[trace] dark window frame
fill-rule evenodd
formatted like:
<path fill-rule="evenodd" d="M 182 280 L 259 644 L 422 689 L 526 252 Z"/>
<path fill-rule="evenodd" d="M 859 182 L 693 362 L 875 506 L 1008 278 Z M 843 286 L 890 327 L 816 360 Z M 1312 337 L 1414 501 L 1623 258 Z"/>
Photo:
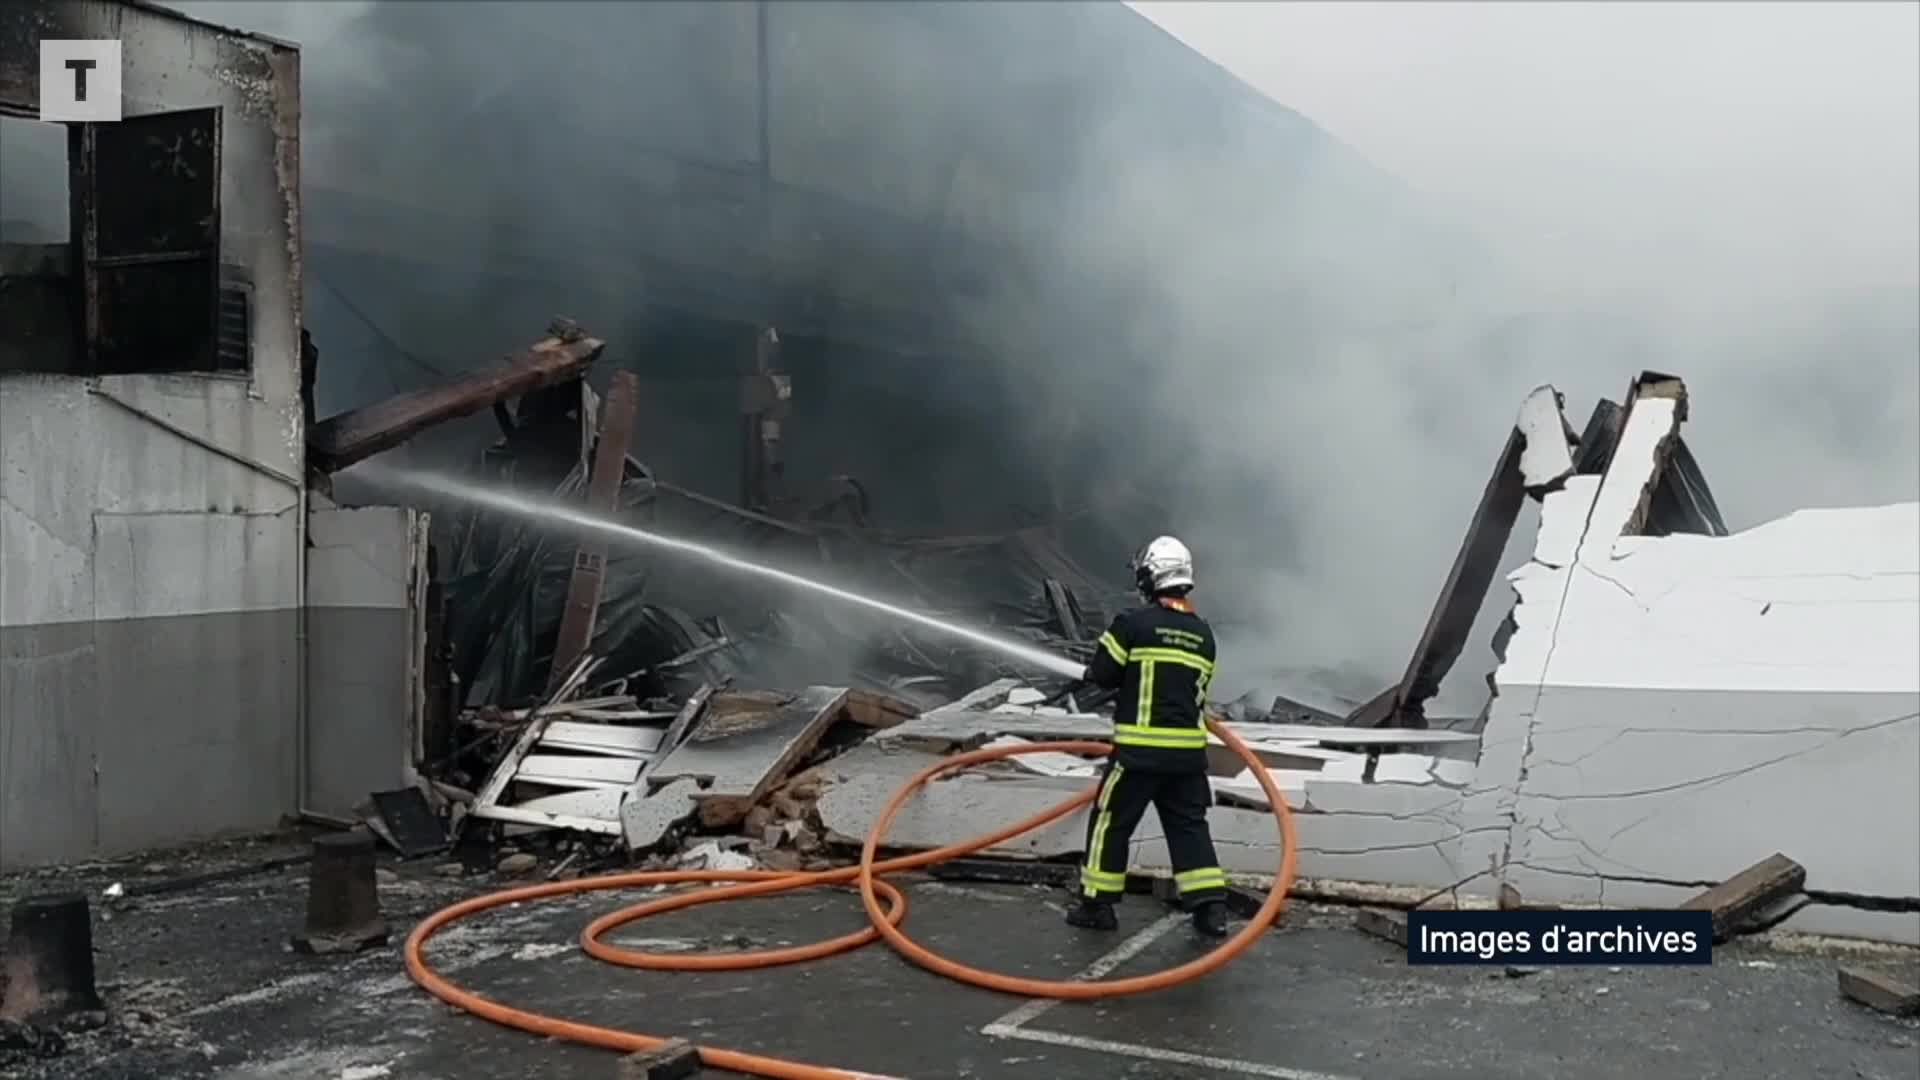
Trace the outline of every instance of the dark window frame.
<path fill-rule="evenodd" d="M 73 362 L 55 373 L 76 376 L 143 375 L 253 380 L 254 289 L 243 268 L 223 262 L 224 107 L 215 106 L 131 115 L 111 123 L 66 123 L 69 219 L 67 286 L 71 309 Z M 16 118 L 38 120 L 32 113 L 0 103 L 0 113 Z"/>

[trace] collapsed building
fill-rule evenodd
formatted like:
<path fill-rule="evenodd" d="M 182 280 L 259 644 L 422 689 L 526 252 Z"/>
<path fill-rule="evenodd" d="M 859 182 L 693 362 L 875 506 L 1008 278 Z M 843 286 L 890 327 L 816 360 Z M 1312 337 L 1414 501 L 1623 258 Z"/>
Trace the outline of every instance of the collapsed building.
<path fill-rule="evenodd" d="M 271 825 L 286 814 L 367 826 L 410 855 L 490 832 L 567 855 L 760 861 L 842 858 L 901 779 L 952 749 L 1003 739 L 1104 736 L 1099 697 L 925 635 L 460 505 L 355 506 L 353 465 L 384 453 L 455 462 L 484 482 L 569 501 L 866 585 L 1074 656 L 1125 596 L 1073 558 L 1070 469 L 980 486 L 1047 510 L 999 532 L 937 533 L 951 507 L 914 509 L 915 484 L 804 456 L 788 425 L 867 437 L 849 418 L 880 402 L 927 439 L 980 420 L 960 407 L 966 361 L 1009 343 L 968 337 L 967 282 L 999 274 L 1076 316 L 1014 344 L 1094 335 L 1100 303 L 1041 290 L 1045 267 L 1002 243 L 1027 221 L 1012 190 L 1059 211 L 1067 188 L 966 180 L 985 158 L 1010 169 L 1032 146 L 946 161 L 943 197 L 876 210 L 913 183 L 847 198 L 848 161 L 797 152 L 833 132 L 766 124 L 775 76 L 780 47 L 768 6 L 602 5 L 638 17 L 709 20 L 710 47 L 760 58 L 731 90 L 752 145 L 796 150 L 739 177 L 692 153 L 653 154 L 643 225 L 670 250 L 631 255 L 588 208 L 480 236 L 490 192 L 466 192 L 470 217 L 363 188 L 339 165 L 303 199 L 298 52 L 136 3 L 10 9 L 0 57 L 0 106 L 31 116 L 34 35 L 125 36 L 128 120 L 76 140 L 73 203 L 83 237 L 6 243 L 0 525 L 4 530 L 0 866 L 32 866 Z M 1345 717 L 1282 703 L 1230 713 L 1299 810 L 1305 875 L 1560 904 L 1663 904 L 1782 849 L 1806 864 L 1792 926 L 1920 941 L 1916 790 L 1916 506 L 1808 512 L 1730 535 L 1679 433 L 1688 402 L 1679 379 L 1650 373 L 1576 432 L 1550 387 L 1528 397 L 1403 678 Z M 894 843 L 925 847 L 976 834 L 1085 787 L 1089 761 L 1029 758 L 935 785 L 898 824 Z M 1430 729 L 1424 706 L 1462 649 L 1527 500 L 1542 521 L 1497 642 L 1491 701 L 1477 732 Z M 152 169 L 156 131 L 205 150 L 167 200 L 196 224 L 172 236 L 115 235 L 110 227 L 158 209 L 115 184 L 112 163 Z M 1215 827 L 1229 868 L 1259 874 L 1278 861 L 1257 784 L 1223 757 Z M 434 366 L 522 336 L 549 273 L 584 305 L 507 363 L 460 374 Z M 1142 55 L 1173 46 L 1097 6 L 1049 6 L 1040 39 L 1094 29 L 1101 44 Z M 188 265 L 204 298 L 161 316 L 137 269 Z M 887 10 L 904 41 L 974 18 L 982 36 L 1007 9 L 919 5 L 930 24 Z M 490 284 L 434 305 L 426 251 L 478 267 Z M 1072 817 L 998 854 L 1070 861 L 1085 833 Z M 415 153 L 455 160 L 477 135 L 446 124 Z M 306 385 L 302 327 L 322 343 L 317 390 Z M 1166 865 L 1151 824 L 1139 834 L 1136 866 Z M 557 124 L 544 158 L 559 162 L 576 132 Z M 449 329 L 445 304 L 492 298 Z M 1194 65 L 1182 86 L 1217 90 L 1215 70 Z M 328 284 L 302 299 L 308 257 Z M 79 303 L 75 334 L 51 311 Z M 541 262 L 558 237 L 573 263 Z M 1275 113 L 1282 135 L 1316 137 Z M 927 263 L 954 281 L 907 275 Z"/>
<path fill-rule="evenodd" d="M 1781 850 L 1804 864 L 1806 889 L 1772 918 L 1811 931 L 1920 943 L 1920 790 L 1913 777 L 1920 746 L 1920 577 L 1920 504 L 1806 511 L 1729 536 L 1679 435 L 1689 399 L 1680 379 L 1648 372 L 1634 382 L 1624 408 L 1603 402 L 1583 437 L 1575 437 L 1550 386 L 1529 395 L 1489 488 L 1538 499 L 1541 523 L 1528 561 L 1508 576 L 1517 600 L 1504 627 L 1484 730 L 1478 735 L 1369 725 L 1394 713 L 1376 701 L 1335 729 L 1241 724 L 1298 812 L 1302 875 L 1500 898 L 1507 903 L 1666 907 Z M 1098 722 L 991 705 L 1009 700 L 1006 686 L 963 707 L 941 708 L 883 734 L 843 767 L 820 807 L 827 828 L 862 836 L 892 788 L 939 753 L 982 738 L 1098 738 Z M 894 843 L 937 847 L 1053 804 L 1091 771 L 1067 769 L 1063 777 L 936 785 L 896 823 Z M 1404 682 L 1381 697 L 1408 711 L 1433 671 L 1431 645 L 1463 578 L 1491 576 L 1484 531 L 1497 497 L 1484 504 Z M 1220 806 L 1213 818 L 1224 865 L 1269 874 L 1278 861 L 1269 815 Z M 1019 841 L 1027 856 L 1069 855 L 1083 844 L 1084 818 Z M 1214 785 L 1223 803 L 1265 802 L 1238 764 L 1225 758 Z M 1149 832 L 1136 839 L 1135 865 L 1166 867 L 1164 843 Z"/>

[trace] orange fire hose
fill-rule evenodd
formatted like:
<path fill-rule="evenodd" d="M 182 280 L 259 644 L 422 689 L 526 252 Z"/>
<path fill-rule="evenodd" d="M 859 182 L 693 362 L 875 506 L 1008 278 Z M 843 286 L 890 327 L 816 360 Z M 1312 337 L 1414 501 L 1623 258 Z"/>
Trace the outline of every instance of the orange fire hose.
<path fill-rule="evenodd" d="M 1103 981 L 1057 981 L 1028 979 L 977 969 L 946 959 L 913 942 L 899 928 L 908 908 L 904 895 L 880 876 L 930 866 L 982 850 L 1060 819 L 1094 799 L 1093 789 L 992 834 L 934 850 L 884 861 L 875 861 L 891 824 L 919 789 L 942 775 L 975 764 L 1044 751 L 1105 756 L 1110 747 L 1096 742 L 1055 742 L 983 749 L 944 758 L 915 775 L 890 800 L 867 838 L 858 866 L 816 873 L 697 871 L 636 872 L 514 888 L 467 899 L 432 914 L 413 930 L 403 947 L 408 972 L 417 984 L 445 1003 L 500 1025 L 538 1035 L 626 1053 L 650 1051 L 666 1043 L 665 1038 L 571 1021 L 491 1001 L 456 985 L 428 966 L 425 945 L 436 933 L 462 918 L 497 907 L 568 894 L 692 883 L 728 883 L 631 906 L 596 919 L 581 933 L 582 948 L 598 959 L 626 967 L 681 971 L 743 970 L 779 966 L 849 952 L 881 938 L 913 963 L 966 984 L 1029 997 L 1088 999 L 1136 994 L 1176 986 L 1215 971 L 1249 948 L 1281 914 L 1297 867 L 1294 824 L 1283 796 L 1259 760 L 1240 738 L 1220 724 L 1209 726 L 1249 767 L 1268 799 L 1280 831 L 1282 853 L 1274 883 L 1261 908 L 1240 931 L 1200 958 L 1153 974 Z M 872 925 L 865 930 L 811 945 L 750 952 L 698 955 L 648 953 L 606 944 L 603 934 L 652 915 L 723 901 L 849 884 L 857 885 Z M 700 1058 L 707 1067 L 780 1080 L 881 1080 L 856 1070 L 807 1064 L 732 1050 L 700 1047 Z"/>

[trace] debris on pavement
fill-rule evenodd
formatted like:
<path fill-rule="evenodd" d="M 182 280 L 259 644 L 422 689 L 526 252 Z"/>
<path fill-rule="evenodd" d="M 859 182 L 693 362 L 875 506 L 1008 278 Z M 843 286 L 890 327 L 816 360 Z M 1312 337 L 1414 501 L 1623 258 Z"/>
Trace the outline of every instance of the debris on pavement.
<path fill-rule="evenodd" d="M 652 1050 L 636 1052 L 621 1059 L 618 1074 L 618 1080 L 687 1080 L 701 1073 L 701 1060 L 698 1050 L 686 1040 L 675 1038 Z"/>
<path fill-rule="evenodd" d="M 1920 1016 L 1920 986 L 1909 979 L 1903 979 L 1882 971 L 1855 965 L 1838 968 L 1838 984 L 1840 993 L 1846 998 L 1876 1011 L 1899 1017 Z"/>
<path fill-rule="evenodd" d="M 1364 908 L 1355 914 L 1355 926 L 1362 932 L 1403 947 L 1408 944 L 1408 919 L 1405 912 L 1390 909 Z"/>

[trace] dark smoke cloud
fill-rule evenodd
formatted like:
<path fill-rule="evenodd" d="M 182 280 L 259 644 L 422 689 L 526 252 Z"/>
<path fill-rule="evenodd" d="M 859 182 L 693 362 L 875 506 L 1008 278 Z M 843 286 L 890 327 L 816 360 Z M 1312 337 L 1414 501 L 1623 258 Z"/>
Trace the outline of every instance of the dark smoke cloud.
<path fill-rule="evenodd" d="M 926 245 L 904 290 L 947 296 L 948 318 L 927 335 L 975 342 L 964 354 L 904 361 L 842 351 L 815 357 L 793 430 L 796 475 L 855 472 L 915 524 L 988 528 L 1043 500 L 1035 475 L 1058 474 L 1097 524 L 1086 540 L 1116 564 L 1129 544 L 1170 528 L 1200 552 L 1203 596 L 1232 624 L 1226 691 L 1311 677 L 1324 689 L 1362 695 L 1399 671 L 1521 397 L 1540 381 L 1567 390 L 1575 419 L 1644 367 L 1681 373 L 1697 393 L 1690 436 L 1736 529 L 1804 505 L 1912 500 L 1920 490 L 1920 296 L 1911 275 L 1848 265 L 1842 241 L 1795 266 L 1794 238 L 1821 231 L 1912 229 L 1913 207 L 1797 200 L 1792 217 L 1712 215 L 1727 191 L 1662 185 L 1668 203 L 1529 189 L 1531 215 L 1481 213 L 1464 198 L 1476 160 L 1509 209 L 1539 129 L 1477 131 L 1475 151 L 1416 159 L 1386 137 L 1350 148 L 1296 112 L 1242 92 L 1202 61 L 1181 62 L 1155 27 L 1091 5 L 774 4 L 776 71 L 774 174 L 803 187 L 842 182 L 856 203 L 981 209 L 984 183 L 1013 193 L 968 227 L 1007 255 L 973 270 L 953 265 L 964 244 L 865 234 L 833 274 L 853 281 L 907 242 Z M 379 370 L 323 375 L 322 389 L 364 400 L 426 376 L 417 361 L 458 366 L 495 355 L 557 309 L 582 319 L 639 369 L 657 372 L 678 347 L 633 312 L 637 292 L 605 254 L 675 240 L 634 194 L 690 159 L 716 189 L 749 173 L 758 155 L 751 4 L 186 4 L 213 17 L 302 39 L 306 49 L 307 180 L 467 214 L 465 239 L 409 273 L 314 254 L 318 276 L 356 294 L 394 341 L 377 341 L 315 289 L 308 302 L 331 326 L 330 359 L 365 351 Z M 724 495 L 731 469 L 730 393 L 689 380 L 683 395 L 648 419 L 649 458 Z M 1390 113 L 1407 93 L 1348 38 L 1242 36 L 1229 52 L 1313 57 L 1331 99 Z M 1586 123 L 1617 84 L 1561 87 L 1549 125 Z M 1598 126 L 1576 134 L 1601 163 L 1629 134 Z M 1430 149 L 1477 129 L 1465 112 L 1416 140 Z M 1802 34 L 1805 57 L 1843 63 L 1844 41 Z M 1756 168 L 1738 194 L 1764 208 L 1771 172 Z M 1857 138 L 1905 148 L 1909 136 L 1867 129 Z M 580 265 L 580 239 L 598 238 L 599 262 Z M 1466 709 L 1483 667 L 1464 662 Z M 496 273 L 506 250 L 520 263 L 510 283 Z M 833 401 L 807 403 L 832 370 Z M 1411 160 L 1392 176 L 1368 156 Z M 432 302 L 379 300 L 426 288 Z M 334 225 L 314 213 L 310 239 Z"/>

